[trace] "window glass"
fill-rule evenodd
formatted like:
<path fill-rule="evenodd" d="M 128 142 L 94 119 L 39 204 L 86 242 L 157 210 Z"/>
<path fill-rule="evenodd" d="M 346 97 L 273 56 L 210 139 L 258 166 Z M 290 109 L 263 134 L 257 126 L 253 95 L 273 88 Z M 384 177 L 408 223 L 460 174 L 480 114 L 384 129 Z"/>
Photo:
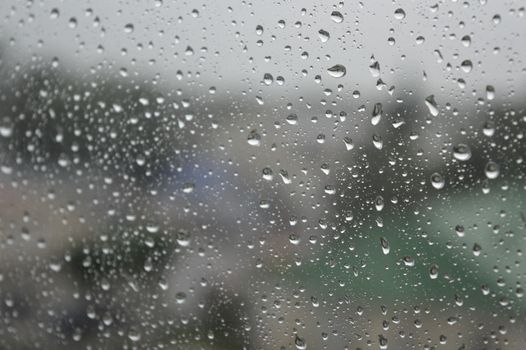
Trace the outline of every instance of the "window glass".
<path fill-rule="evenodd" d="M 523 1 L 453 0 L 413 1 L 229 1 L 130 0 L 118 1 L 2 0 L 0 4 L 0 349 L 524 349 L 526 328 L 525 278 L 526 222 L 525 136 L 526 130 L 526 5 Z"/>

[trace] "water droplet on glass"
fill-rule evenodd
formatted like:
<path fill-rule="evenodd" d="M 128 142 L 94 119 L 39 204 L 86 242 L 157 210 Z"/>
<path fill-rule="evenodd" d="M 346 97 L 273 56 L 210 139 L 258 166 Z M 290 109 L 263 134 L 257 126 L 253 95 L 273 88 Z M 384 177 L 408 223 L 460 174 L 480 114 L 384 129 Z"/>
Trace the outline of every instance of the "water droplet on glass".
<path fill-rule="evenodd" d="M 321 28 L 318 32 L 319 36 L 320 39 L 322 43 L 323 43 L 327 42 L 330 38 L 330 33 L 322 29 Z"/>
<path fill-rule="evenodd" d="M 378 77 L 380 74 L 380 66 L 378 61 L 374 61 L 369 67 L 369 69 L 373 77 Z"/>
<path fill-rule="evenodd" d="M 412 267 L 415 265 L 415 262 L 413 258 L 409 256 L 405 256 L 403 259 L 403 261 L 405 265 L 405 266 Z"/>
<path fill-rule="evenodd" d="M 432 186 L 436 189 L 441 189 L 444 187 L 445 183 L 445 181 L 442 175 L 438 173 L 433 173 L 431 176 L 431 182 Z"/>
<path fill-rule="evenodd" d="M 469 73 L 472 69 L 473 65 L 471 61 L 469 60 L 464 60 L 461 64 L 461 68 L 465 73 Z"/>
<path fill-rule="evenodd" d="M 287 123 L 291 125 L 296 125 L 298 121 L 298 116 L 295 114 L 289 114 L 286 119 Z"/>
<path fill-rule="evenodd" d="M 307 345 L 306 341 L 302 338 L 298 336 L 296 336 L 294 341 L 295 345 L 298 350 L 303 350 L 307 349 Z"/>
<path fill-rule="evenodd" d="M 141 335 L 136 328 L 131 328 L 128 332 L 128 337 L 132 342 L 136 342 L 140 340 L 141 339 Z"/>
<path fill-rule="evenodd" d="M 489 161 L 486 165 L 484 170 L 485 172 L 486 177 L 489 179 L 495 179 L 499 176 L 500 172 L 500 168 L 498 164 L 492 161 Z"/>
<path fill-rule="evenodd" d="M 429 272 L 429 274 L 431 279 L 435 279 L 438 278 L 438 266 L 435 264 L 434 264 L 430 267 Z"/>
<path fill-rule="evenodd" d="M 400 20 L 404 19 L 406 15 L 405 11 L 401 8 L 399 8 L 395 10 L 394 15 L 395 19 Z"/>
<path fill-rule="evenodd" d="M 385 238 L 381 237 L 380 239 L 380 243 L 382 250 L 383 254 L 385 255 L 389 254 L 390 250 L 390 246 L 388 242 Z"/>
<path fill-rule="evenodd" d="M 371 121 L 372 125 L 376 125 L 380 122 L 382 114 L 382 104 L 380 103 L 375 103 L 373 109 Z"/>
<path fill-rule="evenodd" d="M 267 73 L 265 73 L 263 77 L 263 81 L 265 84 L 266 85 L 271 85 L 273 82 L 273 76 L 271 74 Z"/>
<path fill-rule="evenodd" d="M 125 25 L 124 29 L 125 33 L 129 33 L 128 34 L 133 32 L 134 30 L 134 25 L 130 23 L 129 23 Z"/>
<path fill-rule="evenodd" d="M 431 115 L 436 117 L 439 113 L 439 112 L 436 101 L 435 100 L 434 95 L 429 95 L 429 96 L 425 98 L 425 103 L 428 108 L 428 109 L 431 114 Z"/>
<path fill-rule="evenodd" d="M 336 78 L 340 78 L 346 75 L 346 69 L 343 65 L 337 64 L 327 69 L 328 74 L 333 77 Z"/>
<path fill-rule="evenodd" d="M 249 135 L 247 139 L 248 144 L 252 146 L 260 146 L 261 138 L 261 137 L 256 130 L 252 130 L 249 134 Z"/>
<path fill-rule="evenodd" d="M 383 147 L 383 141 L 381 137 L 379 135 L 375 134 L 372 137 L 372 141 L 374 146 L 379 150 L 381 150 Z"/>
<path fill-rule="evenodd" d="M 335 22 L 337 23 L 341 23 L 342 22 L 344 18 L 342 14 L 338 11 L 333 11 L 331 14 L 331 19 Z"/>
<path fill-rule="evenodd" d="M 354 146 L 352 139 L 350 137 L 346 136 L 343 140 L 347 151 L 351 150 L 355 147 Z"/>
<path fill-rule="evenodd" d="M 453 154 L 454 158 L 460 161 L 466 161 L 470 159 L 472 155 L 471 150 L 469 146 L 461 143 L 453 147 Z"/>
<path fill-rule="evenodd" d="M 486 96 L 488 100 L 493 100 L 495 97 L 495 90 L 493 86 L 491 85 L 487 85 L 486 88 Z"/>
<path fill-rule="evenodd" d="M 189 246 L 190 242 L 190 236 L 188 232 L 184 231 L 178 231 L 176 235 L 176 241 L 180 246 L 185 247 Z"/>
<path fill-rule="evenodd" d="M 177 292 L 175 296 L 176 303 L 178 304 L 182 304 L 186 302 L 186 298 L 187 298 L 186 294 L 183 292 Z"/>
<path fill-rule="evenodd" d="M 268 167 L 264 167 L 262 171 L 262 176 L 265 180 L 269 181 L 273 180 L 273 172 L 271 168 Z"/>
<path fill-rule="evenodd" d="M 494 135 L 495 131 L 495 123 L 492 121 L 486 121 L 483 127 L 483 132 L 485 136 L 491 137 Z"/>

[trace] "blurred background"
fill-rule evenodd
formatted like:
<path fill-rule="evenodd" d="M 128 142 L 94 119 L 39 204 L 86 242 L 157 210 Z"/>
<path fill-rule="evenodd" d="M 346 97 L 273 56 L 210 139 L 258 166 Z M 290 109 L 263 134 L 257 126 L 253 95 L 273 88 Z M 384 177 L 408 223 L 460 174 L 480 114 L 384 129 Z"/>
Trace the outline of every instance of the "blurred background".
<path fill-rule="evenodd" d="M 526 121 L 526 4 L 521 1 L 449 1 L 333 2 L 316 1 L 286 2 L 129 0 L 116 1 L 3 0 L 0 7 L 0 349 L 525 349 L 526 305 L 524 298 L 526 233 L 526 169 L 524 164 Z"/>

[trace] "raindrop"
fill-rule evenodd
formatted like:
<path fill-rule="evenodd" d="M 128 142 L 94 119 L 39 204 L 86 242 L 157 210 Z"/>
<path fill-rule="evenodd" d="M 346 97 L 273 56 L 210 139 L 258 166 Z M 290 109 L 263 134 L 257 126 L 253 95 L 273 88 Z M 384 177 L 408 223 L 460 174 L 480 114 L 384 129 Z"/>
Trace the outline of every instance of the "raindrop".
<path fill-rule="evenodd" d="M 264 167 L 262 171 L 262 176 L 265 180 L 269 181 L 273 180 L 273 172 L 271 168 L 268 167 Z"/>
<path fill-rule="evenodd" d="M 257 132 L 256 130 L 252 130 L 249 134 L 249 135 L 247 139 L 248 144 L 252 146 L 260 146 L 261 138 L 261 137 Z"/>
<path fill-rule="evenodd" d="M 461 143 L 453 147 L 453 154 L 454 158 L 460 161 L 466 161 L 470 159 L 472 155 L 471 150 L 469 146 Z"/>
<path fill-rule="evenodd" d="M 351 150 L 355 147 L 354 146 L 352 139 L 350 137 L 346 136 L 343 140 L 347 151 Z"/>
<path fill-rule="evenodd" d="M 438 266 L 435 264 L 434 264 L 430 267 L 429 274 L 431 279 L 435 279 L 438 278 Z"/>
<path fill-rule="evenodd" d="M 380 243 L 382 250 L 383 254 L 385 255 L 389 254 L 390 250 L 390 246 L 388 242 L 385 238 L 381 237 L 380 239 Z"/>
<path fill-rule="evenodd" d="M 431 114 L 431 115 L 436 117 L 439 113 L 439 112 L 436 101 L 435 100 L 434 95 L 429 95 L 429 96 L 425 98 L 425 103 L 428 108 L 428 109 Z"/>
<path fill-rule="evenodd" d="M 372 125 L 376 125 L 380 122 L 382 114 L 382 104 L 380 103 L 376 103 L 373 108 L 372 117 L 371 121 Z"/>
<path fill-rule="evenodd" d="M 395 10 L 394 15 L 395 19 L 400 20 L 404 19 L 406 15 L 405 11 L 401 8 L 399 8 Z"/>
<path fill-rule="evenodd" d="M 405 266 L 412 267 L 415 265 L 415 262 L 413 258 L 409 256 L 405 256 L 403 259 L 403 261 L 405 265 Z"/>
<path fill-rule="evenodd" d="M 464 60 L 461 64 L 461 68 L 465 73 L 469 73 L 472 69 L 473 65 L 471 61 L 469 60 Z"/>
<path fill-rule="evenodd" d="M 341 23 L 342 22 L 344 18 L 342 14 L 338 11 L 333 11 L 331 14 L 331 19 L 335 22 L 337 23 Z"/>
<path fill-rule="evenodd" d="M 343 65 L 337 64 L 327 69 L 328 74 L 335 78 L 340 78 L 346 75 L 346 69 Z"/>
<path fill-rule="evenodd" d="M 489 179 L 495 179 L 499 176 L 500 172 L 500 168 L 498 164 L 492 161 L 489 161 L 486 165 L 484 170 L 485 172 L 486 177 Z"/>
<path fill-rule="evenodd" d="M 491 85 L 487 85 L 486 88 L 486 96 L 488 100 L 493 100 L 495 97 L 495 90 L 493 86 Z"/>
<path fill-rule="evenodd" d="M 495 131 L 495 123 L 492 121 L 486 121 L 483 127 L 483 132 L 485 136 L 491 137 L 494 135 Z"/>
<path fill-rule="evenodd" d="M 183 292 L 178 292 L 177 294 L 176 292 L 175 299 L 177 304 L 182 304 L 186 302 L 187 297 L 185 293 Z"/>
<path fill-rule="evenodd" d="M 323 43 L 327 42 L 330 38 L 330 33 L 322 29 L 321 28 L 318 32 L 319 36 L 320 39 L 322 43 Z"/>
<path fill-rule="evenodd" d="M 307 345 L 306 341 L 302 338 L 296 335 L 295 340 L 295 345 L 298 350 L 303 350 L 307 349 Z"/>
<path fill-rule="evenodd" d="M 431 176 L 431 182 L 432 186 L 436 189 L 441 189 L 444 187 L 445 183 L 445 181 L 442 175 L 438 173 L 433 173 Z"/>
<path fill-rule="evenodd" d="M 372 141 L 374 146 L 379 150 L 381 150 L 383 147 L 383 141 L 381 137 L 379 135 L 375 134 L 372 137 Z"/>
<path fill-rule="evenodd" d="M 133 32 L 134 30 L 134 25 L 130 23 L 128 24 L 126 24 L 124 28 L 125 33 L 129 33 L 128 34 Z"/>
<path fill-rule="evenodd" d="M 272 84 L 273 82 L 273 76 L 271 74 L 267 73 L 265 73 L 263 77 L 263 81 L 266 86 L 267 84 L 267 86 Z"/>

